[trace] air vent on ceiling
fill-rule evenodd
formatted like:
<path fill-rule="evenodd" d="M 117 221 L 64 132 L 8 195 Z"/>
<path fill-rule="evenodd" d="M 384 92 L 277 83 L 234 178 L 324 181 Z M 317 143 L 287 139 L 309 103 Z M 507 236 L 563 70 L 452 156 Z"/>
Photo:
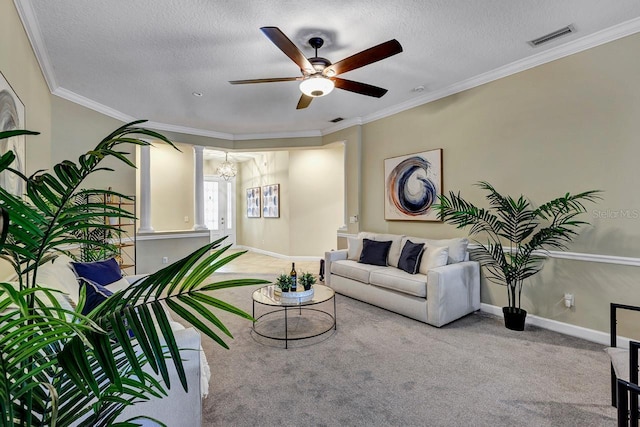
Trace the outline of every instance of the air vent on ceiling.
<path fill-rule="evenodd" d="M 339 122 L 344 120 L 344 118 L 340 117 L 336 117 L 338 118 L 335 118 L 331 120 L 330 121 L 330 122 L 335 123 Z"/>
<path fill-rule="evenodd" d="M 573 25 L 569 25 L 565 27 L 550 33 L 543 36 L 527 42 L 527 43 L 533 47 L 536 47 L 551 41 L 558 38 L 575 32 L 576 31 Z"/>

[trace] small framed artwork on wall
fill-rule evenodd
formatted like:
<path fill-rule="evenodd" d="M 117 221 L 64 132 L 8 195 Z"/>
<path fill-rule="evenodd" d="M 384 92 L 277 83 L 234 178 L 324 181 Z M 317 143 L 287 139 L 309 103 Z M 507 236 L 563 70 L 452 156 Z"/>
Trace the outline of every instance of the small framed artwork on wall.
<path fill-rule="evenodd" d="M 264 218 L 279 218 L 280 196 L 279 188 L 279 184 L 274 184 L 268 185 L 262 187 L 263 206 L 262 210 Z"/>
<path fill-rule="evenodd" d="M 257 218 L 261 217 L 261 191 L 260 187 L 255 187 L 246 189 L 247 218 Z"/>
<path fill-rule="evenodd" d="M 391 158 L 384 160 L 385 193 L 384 206 L 386 220 L 434 221 L 438 221 L 437 212 L 431 207 L 439 201 L 438 197 L 442 195 L 442 148 L 429 151 Z"/>

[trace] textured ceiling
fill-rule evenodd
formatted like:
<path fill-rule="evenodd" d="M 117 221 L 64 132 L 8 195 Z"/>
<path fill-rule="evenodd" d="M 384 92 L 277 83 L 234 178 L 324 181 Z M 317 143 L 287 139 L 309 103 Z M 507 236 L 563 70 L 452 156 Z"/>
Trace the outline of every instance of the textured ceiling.
<path fill-rule="evenodd" d="M 288 0 L 133 0 L 15 0 L 52 92 L 118 118 L 144 118 L 169 129 L 241 140 L 255 134 L 319 135 L 337 127 L 329 120 L 342 116 L 346 123 L 359 122 L 405 108 L 509 73 L 526 67 L 528 57 L 532 64 L 544 62 L 545 52 L 550 58 L 562 56 L 563 45 L 575 51 L 597 44 L 603 29 L 617 37 L 640 30 L 640 2 L 636 0 L 478 0 L 364 0 L 308 2 Z M 306 110 L 295 110 L 300 94 L 297 81 L 232 87 L 228 80 L 298 76 L 300 69 L 258 30 L 263 26 L 277 26 L 309 57 L 314 52 L 306 43 L 310 36 L 320 35 L 327 40 L 318 54 L 334 62 L 395 37 L 402 45 L 405 52 L 340 76 L 389 89 L 384 97 L 376 99 L 336 89 L 326 97 L 315 99 Z M 526 42 L 570 24 L 578 31 L 534 49 Z M 422 92 L 411 91 L 418 86 L 425 86 Z M 193 97 L 192 92 L 203 93 L 203 97 Z"/>

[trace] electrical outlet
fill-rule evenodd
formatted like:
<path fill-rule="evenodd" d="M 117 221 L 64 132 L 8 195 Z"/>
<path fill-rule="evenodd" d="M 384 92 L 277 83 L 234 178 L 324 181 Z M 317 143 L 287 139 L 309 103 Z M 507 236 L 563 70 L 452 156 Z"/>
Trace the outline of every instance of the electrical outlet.
<path fill-rule="evenodd" d="M 184 222 L 186 223 L 189 222 L 189 216 L 185 216 L 184 218 Z"/>
<path fill-rule="evenodd" d="M 168 256 L 167 258 L 166 256 L 162 258 L 162 264 L 168 264 Z"/>
<path fill-rule="evenodd" d="M 565 293 L 564 296 L 564 303 L 566 308 L 570 308 L 574 306 L 575 304 L 575 300 L 574 295 L 569 293 Z"/>
<path fill-rule="evenodd" d="M 358 216 L 356 215 L 354 216 L 350 216 L 349 219 L 350 223 L 357 223 L 358 221 Z"/>

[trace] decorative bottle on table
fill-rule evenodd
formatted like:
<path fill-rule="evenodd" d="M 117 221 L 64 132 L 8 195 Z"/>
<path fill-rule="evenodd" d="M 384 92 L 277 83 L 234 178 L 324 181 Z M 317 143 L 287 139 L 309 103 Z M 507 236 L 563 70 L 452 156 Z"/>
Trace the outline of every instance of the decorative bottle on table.
<path fill-rule="evenodd" d="M 291 279 L 291 292 L 295 292 L 297 289 L 297 273 L 295 269 L 295 263 L 292 263 L 292 269 L 290 273 Z"/>

